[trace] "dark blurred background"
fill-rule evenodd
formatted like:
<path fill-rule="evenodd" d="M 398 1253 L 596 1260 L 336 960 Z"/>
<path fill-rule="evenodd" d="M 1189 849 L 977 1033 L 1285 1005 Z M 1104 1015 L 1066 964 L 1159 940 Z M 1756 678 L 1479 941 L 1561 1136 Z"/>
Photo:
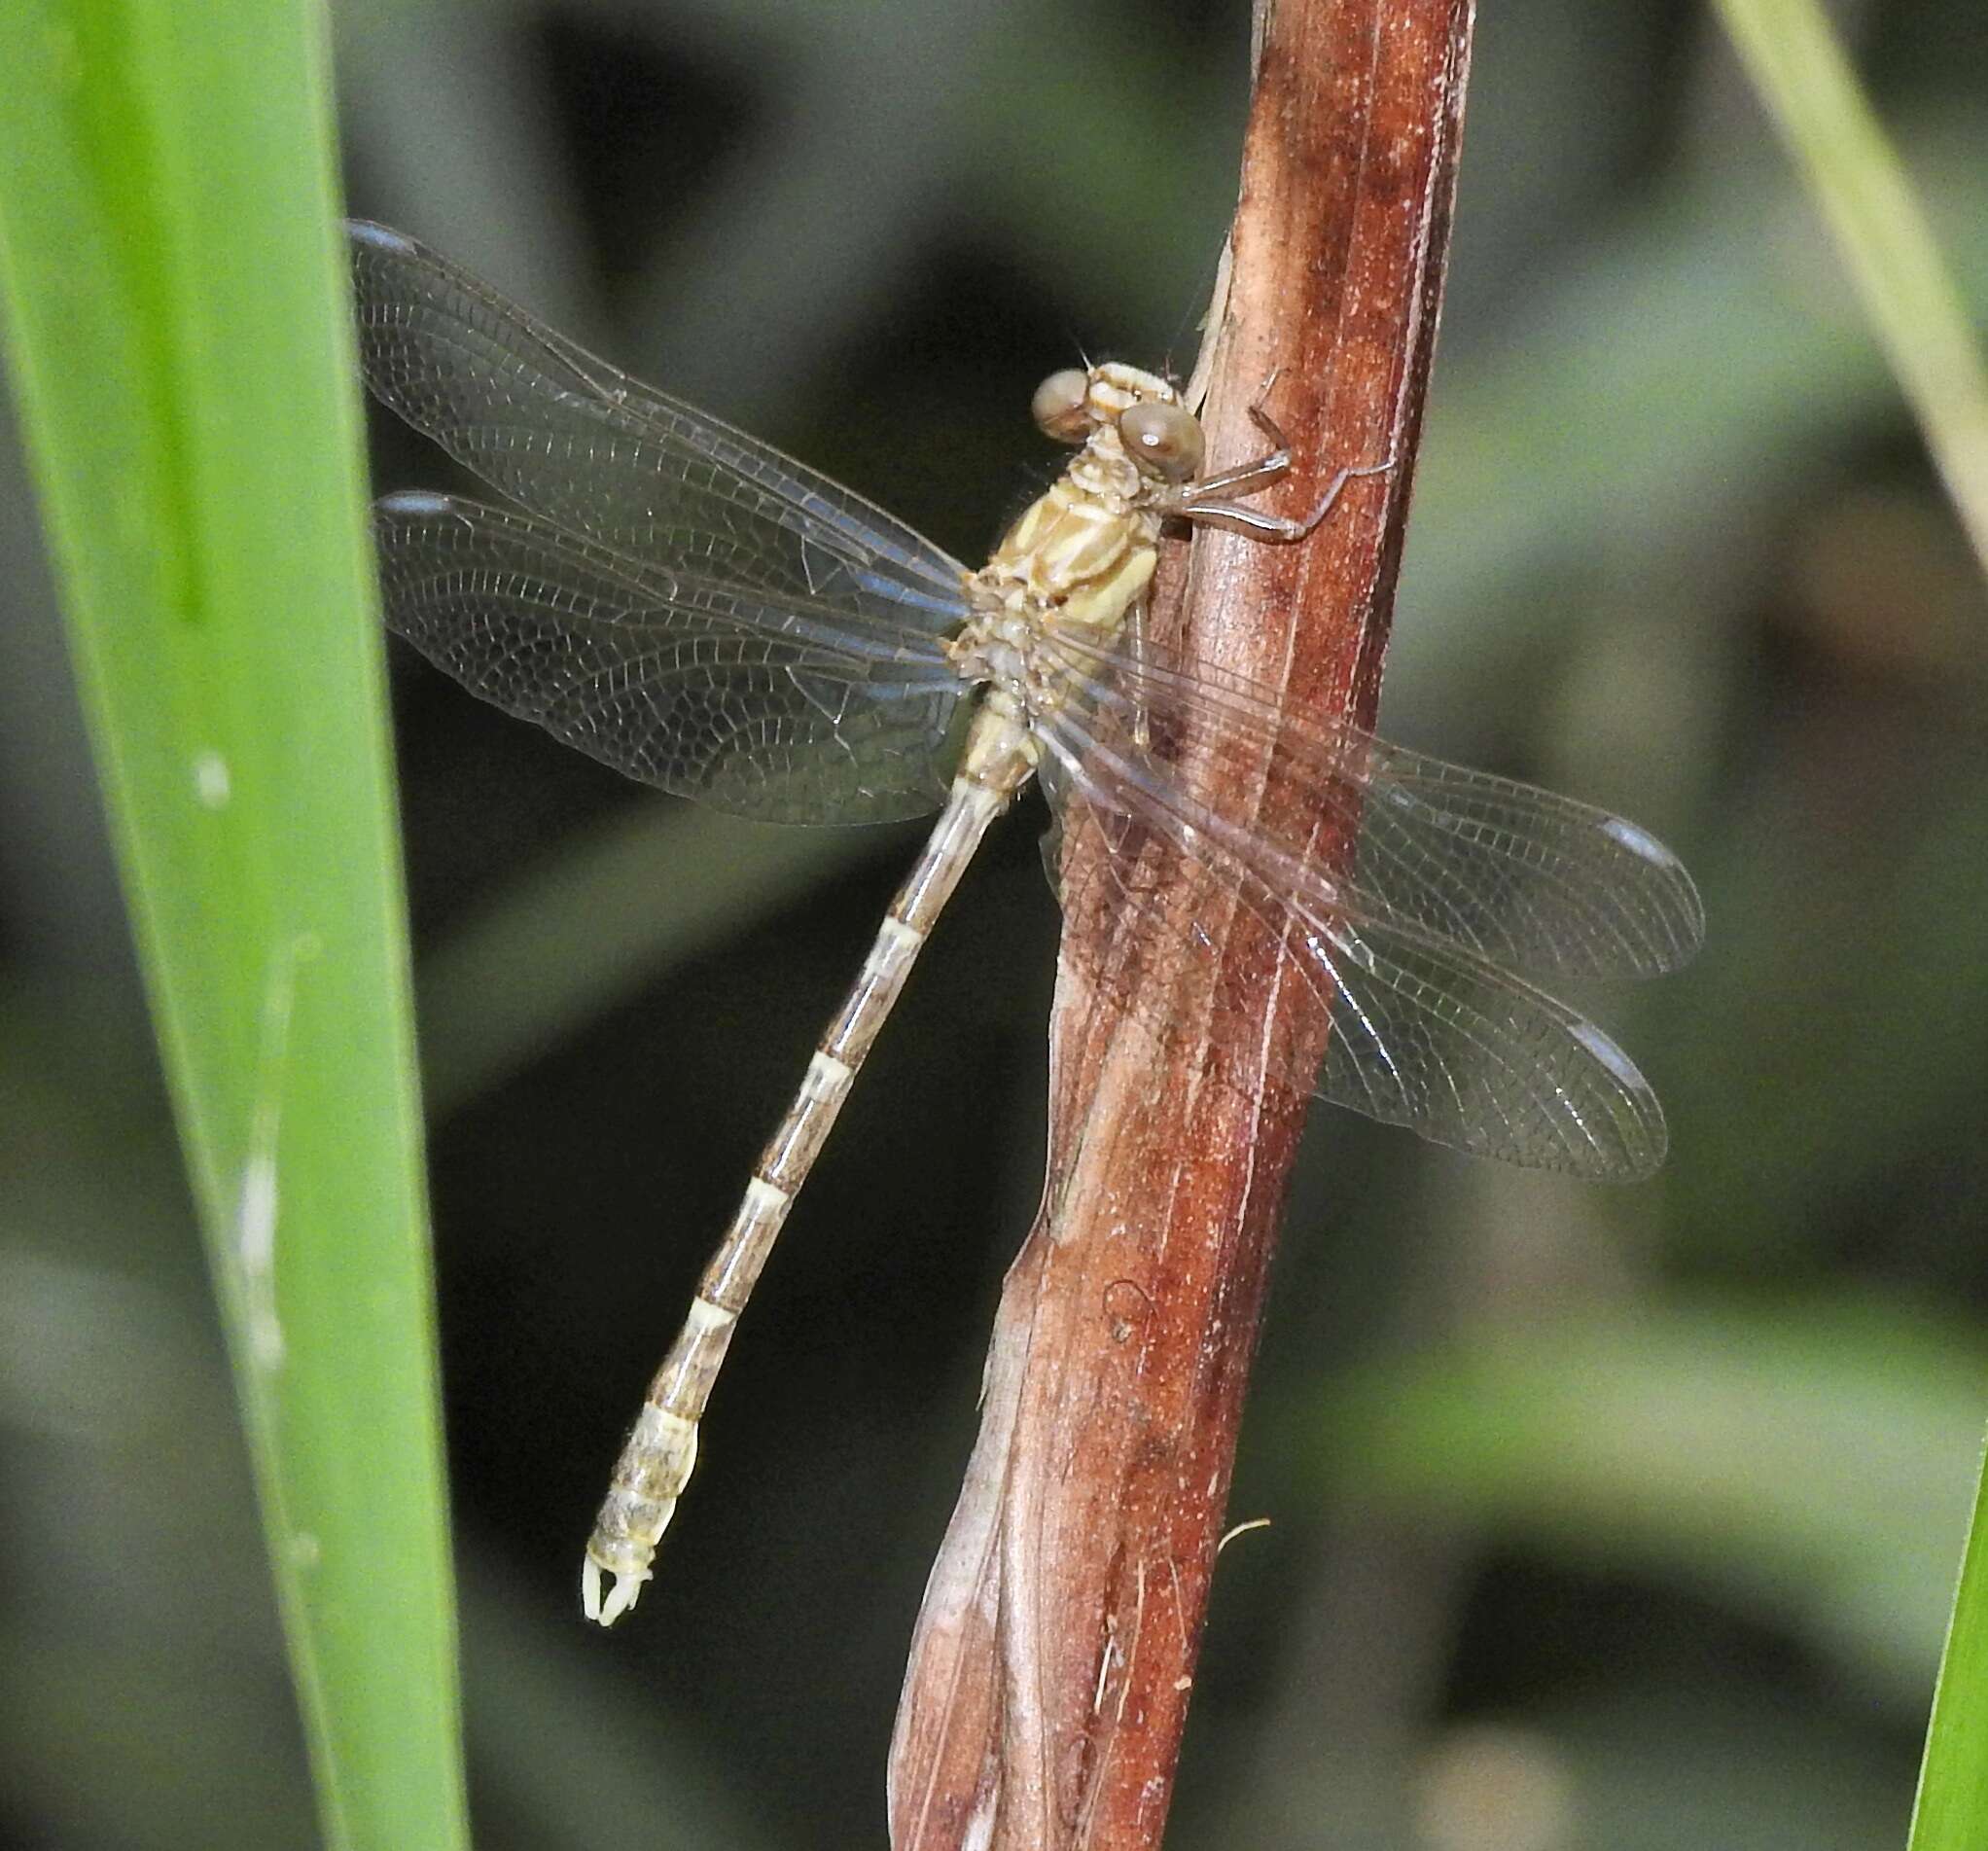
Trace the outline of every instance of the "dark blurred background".
<path fill-rule="evenodd" d="M 1393 736 L 1626 811 L 1680 848 L 1705 889 L 1710 947 L 1684 978 L 1589 1000 L 1664 1094 L 1675 1147 L 1657 1183 L 1613 1192 L 1496 1170 L 1321 1109 L 1295 1187 L 1231 1513 L 1274 1519 L 1224 1555 L 1170 1844 L 1463 1851 L 1899 1845 L 1987 1404 L 1988 595 L 1808 202 L 1709 18 L 1655 1 L 1492 0 L 1481 21 L 1452 268 L 1383 711 Z M 918 834 L 779 832 L 685 811 L 481 707 L 396 650 L 405 809 L 423 996 L 446 1388 L 479 1844 L 792 1847 L 882 1843 L 882 1761 L 911 1621 L 967 1455 L 990 1308 L 1041 1185 L 1044 1033 L 1057 933 L 1033 801 L 989 845 L 878 1050 L 750 1317 L 706 1433 L 707 1457 L 635 1620 L 604 1636 L 579 1620 L 580 1548 L 623 1422 Z M 468 5 L 335 6 L 351 205 L 430 240 L 618 362 L 764 434 L 976 558 L 1053 465 L 1025 417 L 1034 381 L 1083 353 L 1189 365 L 1235 184 L 1248 44 L 1242 6 L 1141 1 Z M 229 1389 L 18 456 L 0 452 L 0 1842 L 26 1847 L 304 1846 L 315 1833 Z M 1976 313 L 1988 299 L 1988 15 L 1975 0 L 1890 0 L 1839 11 Z M 452 485 L 443 458 L 379 429 L 381 485 Z"/>

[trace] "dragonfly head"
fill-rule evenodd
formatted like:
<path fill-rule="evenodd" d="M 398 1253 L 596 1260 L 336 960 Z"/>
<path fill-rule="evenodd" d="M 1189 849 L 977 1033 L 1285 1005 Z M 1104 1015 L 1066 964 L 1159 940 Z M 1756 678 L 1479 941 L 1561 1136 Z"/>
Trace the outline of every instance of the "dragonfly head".
<path fill-rule="evenodd" d="M 1085 369 L 1069 369 L 1050 374 L 1035 392 L 1031 409 L 1039 428 L 1058 442 L 1080 445 L 1105 440 L 1130 459 L 1142 474 L 1163 482 L 1178 483 L 1195 479 L 1203 465 L 1204 447 L 1199 422 L 1183 404 L 1178 389 L 1162 377 L 1122 363 L 1109 362 Z"/>

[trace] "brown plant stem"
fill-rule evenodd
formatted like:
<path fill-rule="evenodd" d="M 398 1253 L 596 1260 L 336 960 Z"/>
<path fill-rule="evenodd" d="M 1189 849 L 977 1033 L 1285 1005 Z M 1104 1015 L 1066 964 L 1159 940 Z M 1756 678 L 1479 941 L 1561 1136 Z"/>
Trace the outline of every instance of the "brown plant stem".
<path fill-rule="evenodd" d="M 1309 1099 L 1276 1075 L 1315 1068 L 1328 1029 L 1315 999 L 1252 914 L 1195 914 L 1196 940 L 1216 952 L 1173 1058 L 1155 1063 L 1151 1038 L 1124 1032 L 1118 994 L 1096 974 L 1125 968 L 1112 946 L 1066 947 L 1051 1028 L 1050 1151 L 1044 1208 L 1007 1280 L 990 1351 L 980 1436 L 922 1609 L 892 1749 L 890 1821 L 895 1851 L 1134 1851 L 1160 1843 L 1197 1655 L 1279 1210 Z M 1393 461 L 1387 474 L 1354 480 L 1318 531 L 1293 547 L 1207 531 L 1170 559 L 1154 622 L 1198 656 L 1275 687 L 1318 712 L 1372 725 L 1441 285 L 1473 10 L 1470 0 L 1284 0 L 1260 12 L 1257 83 L 1205 419 L 1216 461 L 1241 461 L 1264 447 L 1247 413 L 1275 373 L 1266 407 L 1290 438 L 1294 478 L 1265 500 L 1302 515 L 1337 467 Z M 1261 815 L 1261 790 L 1211 793 L 1231 816 Z M 1142 957 L 1137 981 L 1180 984 L 1180 972 Z M 1073 908 L 1066 931 L 1104 930 Z M 1349 846 L 1314 837 L 1322 855 Z"/>

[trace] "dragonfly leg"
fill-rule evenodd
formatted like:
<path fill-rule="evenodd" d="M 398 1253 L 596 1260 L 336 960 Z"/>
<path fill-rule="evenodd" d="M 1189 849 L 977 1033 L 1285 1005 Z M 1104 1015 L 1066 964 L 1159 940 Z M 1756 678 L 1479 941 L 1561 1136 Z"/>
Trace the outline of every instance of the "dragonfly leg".
<path fill-rule="evenodd" d="M 1387 473 L 1397 460 L 1392 455 L 1380 464 L 1342 468 L 1334 474 L 1311 514 L 1301 518 L 1278 516 L 1244 506 L 1233 498 L 1269 486 L 1289 473 L 1293 462 L 1285 433 L 1263 408 L 1282 369 L 1270 372 L 1248 413 L 1272 445 L 1270 451 L 1250 461 L 1184 485 L 1164 511 L 1171 516 L 1276 542 L 1292 542 L 1304 538 L 1326 518 L 1349 480 Z"/>
<path fill-rule="evenodd" d="M 1239 491 L 1247 494 L 1280 480 L 1291 468 L 1291 453 L 1282 429 L 1262 409 L 1281 371 L 1281 367 L 1269 374 L 1248 414 L 1273 445 L 1270 451 L 1248 462 L 1187 484 L 1182 491 L 1184 516 L 1193 504 Z"/>
<path fill-rule="evenodd" d="M 1127 617 L 1128 647 L 1133 662 L 1140 673 L 1135 683 L 1135 707 L 1131 730 L 1132 742 L 1142 752 L 1149 749 L 1151 740 L 1150 717 L 1145 698 L 1136 690 L 1144 686 L 1144 673 L 1148 659 L 1148 599 L 1142 595 L 1133 606 Z"/>
<path fill-rule="evenodd" d="M 1187 516 L 1198 504 L 1209 499 L 1238 492 L 1248 493 L 1275 482 L 1290 471 L 1291 456 L 1280 430 L 1254 406 L 1251 414 L 1272 439 L 1274 449 L 1251 461 L 1198 480 L 1182 489 L 1179 512 Z"/>
<path fill-rule="evenodd" d="M 1216 526 L 1272 542 L 1287 543 L 1304 539 L 1327 517 L 1347 483 L 1355 479 L 1387 474 L 1394 468 L 1397 459 L 1392 455 L 1378 464 L 1342 467 L 1333 474 L 1315 508 L 1303 517 L 1283 516 L 1225 500 L 1207 502 L 1186 496 L 1168 511 L 1171 516 L 1195 523 Z M 1259 422 L 1275 431 L 1269 420 L 1252 409 Z"/>

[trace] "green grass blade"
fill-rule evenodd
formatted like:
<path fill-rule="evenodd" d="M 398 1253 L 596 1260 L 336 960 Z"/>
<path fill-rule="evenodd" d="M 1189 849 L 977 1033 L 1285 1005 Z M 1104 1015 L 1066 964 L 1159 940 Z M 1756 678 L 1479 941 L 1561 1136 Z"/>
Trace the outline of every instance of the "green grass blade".
<path fill-rule="evenodd" d="M 1988 374 L 1958 291 L 1904 169 L 1864 94 L 1825 11 L 1815 0 L 1720 0 L 1721 13 L 1754 83 L 1798 160 L 1972 542 L 1976 554 L 1988 567 Z"/>
<path fill-rule="evenodd" d="M 1935 1691 L 1909 1838 L 1909 1851 L 1970 1851 L 1988 1841 L 1988 1480 L 1977 1481 L 1971 1524 Z"/>
<path fill-rule="evenodd" d="M 0 11 L 0 273 L 9 374 L 28 441 L 136 935 L 236 1373 L 327 1836 L 334 1845 L 413 1851 L 466 1844 L 452 1600 L 400 877 L 347 338 L 320 14 L 298 0 L 171 8 L 81 0 L 20 0 Z"/>

